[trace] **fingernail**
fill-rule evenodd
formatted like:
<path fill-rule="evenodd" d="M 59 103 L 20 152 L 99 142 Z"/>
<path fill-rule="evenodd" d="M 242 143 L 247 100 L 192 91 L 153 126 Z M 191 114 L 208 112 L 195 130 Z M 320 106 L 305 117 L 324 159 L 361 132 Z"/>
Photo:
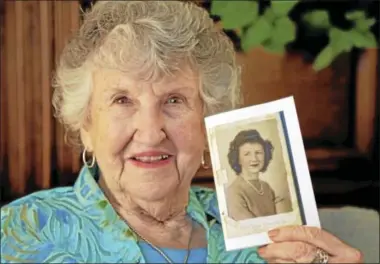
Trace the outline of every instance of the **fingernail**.
<path fill-rule="evenodd" d="M 268 233 L 268 235 L 271 239 L 272 238 L 278 235 L 279 231 L 278 229 L 272 229 L 274 230 L 270 230 Z"/>

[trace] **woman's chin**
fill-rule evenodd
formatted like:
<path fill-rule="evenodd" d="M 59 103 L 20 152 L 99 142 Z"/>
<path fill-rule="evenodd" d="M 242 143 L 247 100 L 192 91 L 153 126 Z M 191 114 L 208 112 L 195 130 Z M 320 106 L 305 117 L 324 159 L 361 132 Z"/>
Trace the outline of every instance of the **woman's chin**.
<path fill-rule="evenodd" d="M 249 171 L 249 173 L 254 174 L 256 174 L 260 172 L 260 169 L 258 168 L 251 168 L 247 171 Z"/>
<path fill-rule="evenodd" d="M 153 184 L 155 183 L 150 182 L 145 184 L 140 184 L 139 188 L 133 190 L 134 196 L 137 197 L 142 200 L 149 201 L 158 201 L 172 196 L 169 194 L 174 192 L 177 186 L 177 184 L 160 183 Z"/>

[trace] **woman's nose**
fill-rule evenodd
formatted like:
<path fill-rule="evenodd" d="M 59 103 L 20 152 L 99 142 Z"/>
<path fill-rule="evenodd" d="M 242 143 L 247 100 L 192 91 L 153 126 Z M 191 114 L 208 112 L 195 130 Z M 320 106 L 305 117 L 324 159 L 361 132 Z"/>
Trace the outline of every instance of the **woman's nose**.
<path fill-rule="evenodd" d="M 136 128 L 136 132 L 134 135 L 134 140 L 138 142 L 149 146 L 153 146 L 157 145 L 163 141 L 166 137 L 166 133 L 164 131 L 164 119 L 160 111 L 153 109 L 147 109 L 140 111 L 136 118 L 135 122 Z"/>
<path fill-rule="evenodd" d="M 251 160 L 252 162 L 256 162 L 258 159 L 257 154 L 256 156 L 255 154 L 251 156 Z"/>

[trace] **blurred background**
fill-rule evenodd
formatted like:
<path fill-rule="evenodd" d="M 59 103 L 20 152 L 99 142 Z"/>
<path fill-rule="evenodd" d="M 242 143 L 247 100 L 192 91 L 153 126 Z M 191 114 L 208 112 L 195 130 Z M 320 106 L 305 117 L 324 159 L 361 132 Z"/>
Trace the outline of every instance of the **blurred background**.
<path fill-rule="evenodd" d="M 377 48 L 379 36 L 379 1 L 295 1 L 251 1 L 196 1 L 209 11 L 217 26 L 224 30 L 235 44 L 238 60 L 243 66 L 243 85 L 244 105 L 256 104 L 294 95 L 318 206 L 323 207 L 334 207 L 344 205 L 353 205 L 379 210 L 379 73 L 379 53 Z M 0 1 L 1 25 L 1 67 L 0 144 L 1 205 L 29 193 L 42 189 L 73 184 L 82 164 L 81 155 L 65 143 L 64 129 L 54 120 L 51 103 L 51 78 L 58 57 L 68 39 L 81 24 L 82 12 L 90 8 L 94 1 Z M 194 181 L 196 185 L 213 186 L 211 169 L 200 169 Z"/>

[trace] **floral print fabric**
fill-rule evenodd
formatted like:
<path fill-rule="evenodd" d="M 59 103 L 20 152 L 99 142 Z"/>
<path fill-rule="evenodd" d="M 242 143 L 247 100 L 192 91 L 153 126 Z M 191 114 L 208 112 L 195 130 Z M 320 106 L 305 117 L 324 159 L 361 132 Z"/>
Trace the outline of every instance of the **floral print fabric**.
<path fill-rule="evenodd" d="M 19 199 L 1 208 L 1 263 L 146 263 L 138 244 L 138 238 L 127 225 L 118 215 L 106 198 L 97 183 L 97 174 L 96 169 L 91 170 L 83 166 L 74 187 L 61 187 L 34 193 Z M 226 251 L 223 236 L 217 205 L 216 195 L 213 190 L 199 187 L 192 187 L 189 196 L 188 214 L 205 228 L 208 240 L 207 257 L 207 263 L 266 263 L 257 254 L 255 248 L 231 251 Z"/>

